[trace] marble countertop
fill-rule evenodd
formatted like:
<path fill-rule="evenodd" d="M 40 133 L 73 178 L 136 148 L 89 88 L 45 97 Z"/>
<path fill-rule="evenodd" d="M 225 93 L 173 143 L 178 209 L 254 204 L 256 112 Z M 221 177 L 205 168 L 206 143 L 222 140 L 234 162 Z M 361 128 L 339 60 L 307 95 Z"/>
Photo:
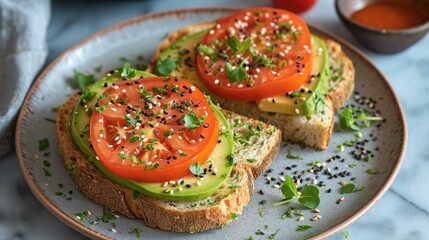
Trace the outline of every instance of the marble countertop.
<path fill-rule="evenodd" d="M 427 185 L 429 181 L 429 156 L 428 145 L 429 127 L 426 122 L 429 117 L 429 47 L 429 35 L 406 51 L 393 55 L 383 55 L 368 51 L 358 43 L 339 21 L 334 9 L 333 1 L 322 0 L 314 8 L 303 16 L 307 22 L 317 25 L 345 39 L 363 51 L 387 77 L 398 95 L 405 111 L 408 127 L 408 146 L 404 161 L 398 176 L 389 190 L 375 206 L 359 220 L 347 228 L 349 239 L 429 239 L 429 193 Z M 53 1 L 51 23 L 48 31 L 49 63 L 63 51 L 85 37 L 115 22 L 145 13 L 178 8 L 212 6 L 249 7 L 262 5 L 263 1 L 259 0 L 241 1 L 225 0 L 211 1 L 207 0 L 193 1 L 160 0 L 144 1 L 85 1 Z M 17 163 L 14 152 L 0 161 L 0 240 L 7 239 L 87 239 L 86 237 L 73 230 L 49 213 L 37 200 L 26 185 Z M 334 235 L 330 239 L 344 239 L 344 230 Z M 266 0 L 266 6 L 271 4 Z"/>

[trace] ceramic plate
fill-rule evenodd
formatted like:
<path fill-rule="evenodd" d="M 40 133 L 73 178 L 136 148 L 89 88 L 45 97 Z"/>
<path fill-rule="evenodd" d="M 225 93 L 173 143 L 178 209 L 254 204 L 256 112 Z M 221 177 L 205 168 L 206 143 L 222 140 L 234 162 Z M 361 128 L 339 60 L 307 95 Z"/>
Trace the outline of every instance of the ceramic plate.
<path fill-rule="evenodd" d="M 347 140 L 355 140 L 355 132 L 339 131 L 337 126 L 327 151 L 319 151 L 308 148 L 302 149 L 297 145 L 284 144 L 278 156 L 270 167 L 271 172 L 267 175 L 278 179 L 280 172 L 291 175 L 300 175 L 304 184 L 310 184 L 316 175 L 308 171 L 312 161 L 326 162 L 325 171 L 328 167 L 335 176 L 329 179 L 327 175 L 320 173 L 317 181 L 322 183 L 319 208 L 322 218 L 317 221 L 310 220 L 316 213 L 309 210 L 303 211 L 305 220 L 298 222 L 296 216 L 282 220 L 281 216 L 292 206 L 300 210 L 298 205 L 284 205 L 273 208 L 272 203 L 280 200 L 282 196 L 279 190 L 273 187 L 276 181 L 267 184 L 263 176 L 255 182 L 255 193 L 250 203 L 239 218 L 223 228 L 193 234 L 169 232 L 145 227 L 142 221 L 128 219 L 122 216 L 110 223 L 91 224 L 103 213 L 103 208 L 88 199 L 77 189 L 63 166 L 57 151 L 55 135 L 55 124 L 48 119 L 55 119 L 55 112 L 51 109 L 64 103 L 69 95 L 75 91 L 68 86 L 74 69 L 89 73 L 101 65 L 105 70 L 121 66 L 121 58 L 126 58 L 134 64 L 139 63 L 138 56 L 150 59 L 154 51 L 167 33 L 181 27 L 202 21 L 216 19 L 232 12 L 231 9 L 209 9 L 180 10 L 144 15 L 113 25 L 95 34 L 72 47 L 56 59 L 42 72 L 26 98 L 19 116 L 16 135 L 16 146 L 18 159 L 24 176 L 30 188 L 42 204 L 61 220 L 83 234 L 93 238 L 111 238 L 128 239 L 137 238 L 132 229 L 142 228 L 142 238 L 147 239 L 244 239 L 250 237 L 265 239 L 279 229 L 276 239 L 324 238 L 346 227 L 355 221 L 377 202 L 390 186 L 399 169 L 404 154 L 406 143 L 406 131 L 404 115 L 397 97 L 383 75 L 364 55 L 349 44 L 335 36 L 315 27 L 310 27 L 313 33 L 327 36 L 341 43 L 343 49 L 352 60 L 356 69 L 356 92 L 376 102 L 376 108 L 386 120 L 381 126 L 373 126 L 362 131 L 363 139 L 370 141 L 364 146 L 375 154 L 369 162 L 355 160 L 350 153 L 355 147 L 345 147 L 345 151 L 339 152 L 336 146 Z M 347 194 L 340 194 L 340 180 L 352 182 L 357 186 L 366 186 L 363 191 Z M 39 139 L 48 138 L 50 144 L 48 151 L 39 151 Z M 74 215 L 89 209 L 92 213 L 82 221 Z M 297 225 L 310 224 L 312 228 L 304 232 L 296 231 Z M 288 152 L 301 155 L 305 160 L 294 160 L 287 158 Z M 379 170 L 379 174 L 371 175 L 366 172 L 371 168 Z M 331 162 L 326 160 L 338 154 L 339 158 Z M 259 229 L 265 236 L 255 234 Z M 344 202 L 336 203 L 344 195 Z M 353 97 L 348 104 L 356 103 Z M 264 195 L 258 194 L 259 190 L 263 191 Z"/>

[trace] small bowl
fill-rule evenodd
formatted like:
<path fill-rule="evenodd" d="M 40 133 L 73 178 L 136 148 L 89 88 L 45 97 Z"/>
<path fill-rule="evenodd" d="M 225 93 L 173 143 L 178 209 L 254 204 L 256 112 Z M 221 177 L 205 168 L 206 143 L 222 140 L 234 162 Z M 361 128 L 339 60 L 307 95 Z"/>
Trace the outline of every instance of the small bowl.
<path fill-rule="evenodd" d="M 363 45 L 372 50 L 383 53 L 396 53 L 405 50 L 423 37 L 429 30 L 429 0 L 348 0 L 336 0 L 335 5 L 336 11 L 343 23 L 348 29 Z M 422 14 L 426 15 L 426 22 L 411 28 L 396 30 L 378 29 L 364 25 L 351 19 L 352 15 L 357 11 L 362 9 L 367 6 L 377 3 L 384 3 L 386 2 L 392 2 L 394 3 L 411 5 L 417 9 L 420 9 Z"/>

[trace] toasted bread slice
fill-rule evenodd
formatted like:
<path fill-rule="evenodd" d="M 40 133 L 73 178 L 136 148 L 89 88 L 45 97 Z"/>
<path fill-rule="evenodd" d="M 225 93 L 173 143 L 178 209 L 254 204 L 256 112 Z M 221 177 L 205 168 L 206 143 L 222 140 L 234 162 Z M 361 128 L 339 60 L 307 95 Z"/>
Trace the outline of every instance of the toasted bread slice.
<path fill-rule="evenodd" d="M 235 143 L 235 164 L 231 175 L 225 184 L 220 187 L 213 195 L 204 200 L 189 202 L 180 202 L 161 200 L 142 195 L 137 199 L 133 199 L 133 190 L 113 182 L 106 177 L 91 163 L 74 142 L 70 131 L 70 127 L 73 110 L 80 96 L 76 94 L 71 96 L 58 112 L 57 127 L 57 140 L 60 154 L 63 158 L 65 166 L 71 175 L 77 187 L 89 198 L 101 205 L 105 206 L 113 211 L 120 213 L 130 218 L 141 218 L 147 226 L 167 230 L 181 232 L 196 232 L 223 226 L 231 221 L 231 213 L 241 214 L 244 208 L 248 203 L 254 187 L 253 181 L 268 167 L 280 149 L 281 135 L 280 131 L 274 127 L 236 114 L 229 111 L 222 110 L 229 121 L 236 138 L 246 136 L 249 125 L 262 128 L 260 135 L 251 137 L 248 143 Z M 232 184 L 242 186 L 239 188 L 231 189 L 227 187 Z"/>
<path fill-rule="evenodd" d="M 355 76 L 355 70 L 352 62 L 348 56 L 341 50 L 341 45 L 331 39 L 325 37 L 321 39 L 325 42 L 325 44 L 327 49 L 329 53 L 330 73 L 331 78 L 329 82 L 330 90 L 328 95 L 331 100 L 333 104 L 333 108 L 335 112 L 339 110 L 348 100 L 353 93 L 355 84 L 354 80 Z"/>
<path fill-rule="evenodd" d="M 351 61 L 341 49 L 340 45 L 334 41 L 327 38 L 323 38 L 329 52 L 331 76 L 336 77 L 330 80 L 330 91 L 326 99 L 325 109 L 320 113 L 315 114 L 310 117 L 295 115 L 289 115 L 276 113 L 274 114 L 260 111 L 254 102 L 239 102 L 231 101 L 218 97 L 212 95 L 212 99 L 224 108 L 249 117 L 260 120 L 278 127 L 282 131 L 284 140 L 295 142 L 301 142 L 308 146 L 320 149 L 326 149 L 331 138 L 333 129 L 335 112 L 344 105 L 353 91 L 354 87 L 354 69 Z M 179 29 L 169 34 L 164 41 L 161 42 L 152 59 L 148 71 L 154 72 L 155 67 L 161 53 L 177 40 L 184 36 L 192 34 L 212 27 L 215 22 L 204 22 Z M 203 83 L 197 79 L 191 82 L 205 92 L 210 93 Z M 185 70 L 188 74 L 193 71 L 198 77 L 196 70 L 189 67 Z M 175 76 L 180 78 L 182 76 Z"/>

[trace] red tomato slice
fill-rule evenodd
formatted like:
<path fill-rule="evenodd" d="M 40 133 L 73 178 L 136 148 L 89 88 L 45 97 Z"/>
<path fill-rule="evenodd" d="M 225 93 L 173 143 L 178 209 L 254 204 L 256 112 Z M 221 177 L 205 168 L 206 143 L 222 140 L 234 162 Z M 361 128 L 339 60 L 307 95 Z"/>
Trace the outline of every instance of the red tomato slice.
<path fill-rule="evenodd" d="M 92 144 L 98 158 L 107 169 L 116 176 L 141 182 L 162 182 L 180 178 L 191 173 L 189 169 L 190 165 L 196 162 L 203 164 L 209 157 L 217 144 L 219 124 L 206 98 L 202 92 L 189 83 L 175 79 L 166 79 L 162 77 L 152 77 L 144 79 L 122 82 L 108 88 L 103 92 L 104 99 L 97 102 L 90 123 L 90 135 Z"/>
<path fill-rule="evenodd" d="M 203 81 L 214 94 L 228 99 L 245 101 L 256 100 L 282 94 L 299 89 L 311 75 L 311 41 L 309 29 L 303 19 L 292 13 L 281 9 L 263 8 L 255 8 L 240 11 L 226 18 L 219 20 L 213 28 L 209 30 L 201 44 L 197 58 L 197 66 L 200 77 Z"/>

